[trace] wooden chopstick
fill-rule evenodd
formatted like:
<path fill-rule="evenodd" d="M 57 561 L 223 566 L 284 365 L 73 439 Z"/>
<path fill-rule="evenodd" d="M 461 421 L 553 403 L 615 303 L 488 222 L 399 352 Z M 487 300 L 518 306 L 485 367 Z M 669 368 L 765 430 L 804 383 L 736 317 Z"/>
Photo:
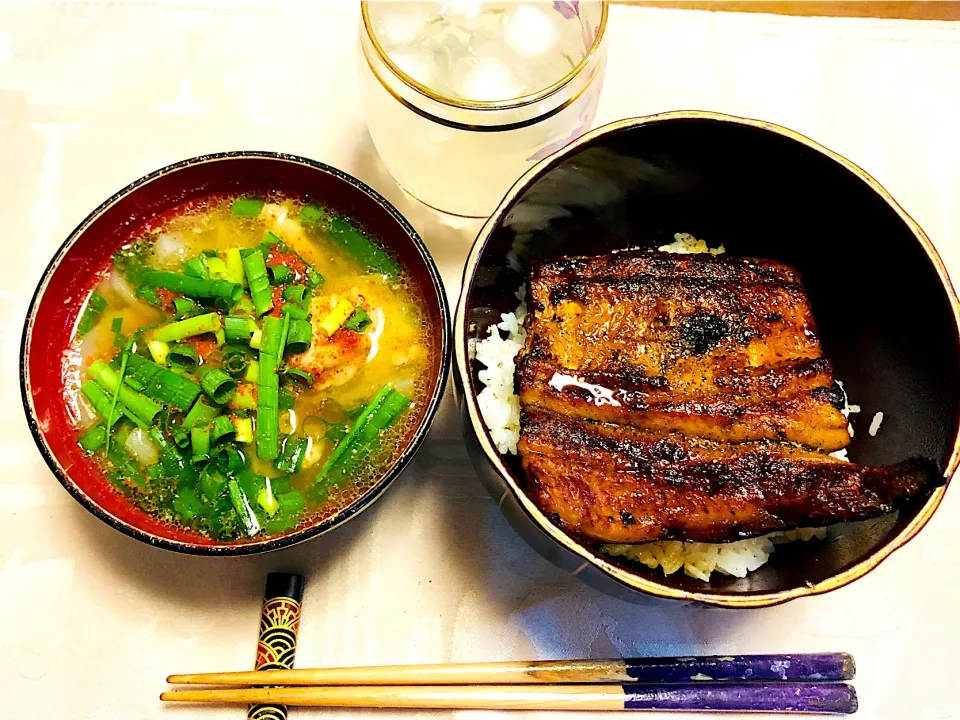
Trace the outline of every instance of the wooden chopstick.
<path fill-rule="evenodd" d="M 575 685 L 393 686 L 293 687 L 193 690 L 172 691 L 161 694 L 160 699 L 169 702 L 263 704 L 277 704 L 291 706 L 386 708 L 523 710 L 648 710 L 671 711 L 712 710 L 719 711 L 842 714 L 854 713 L 857 708 L 856 693 L 851 686 L 841 683 L 755 683 L 703 683 L 680 685 Z"/>
<path fill-rule="evenodd" d="M 685 683 L 703 681 L 775 681 L 814 682 L 851 680 L 855 673 L 854 659 L 847 653 L 820 653 L 814 654 L 612 659 L 608 660 L 576 660 L 425 665 L 408 665 L 326 668 L 170 675 L 167 680 L 170 684 L 323 686 L 328 685 L 453 685 L 577 683 Z"/>

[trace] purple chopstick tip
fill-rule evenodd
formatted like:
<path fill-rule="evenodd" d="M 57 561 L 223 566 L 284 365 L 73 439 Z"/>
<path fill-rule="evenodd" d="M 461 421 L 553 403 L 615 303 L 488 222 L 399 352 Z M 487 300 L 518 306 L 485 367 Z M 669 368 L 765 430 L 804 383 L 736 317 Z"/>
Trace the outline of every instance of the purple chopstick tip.
<path fill-rule="evenodd" d="M 817 653 L 809 654 L 747 655 L 674 658 L 637 658 L 625 660 L 625 670 L 630 677 L 640 683 L 684 683 L 702 681 L 841 681 L 854 679 L 855 665 L 853 657 L 846 653 Z"/>
<path fill-rule="evenodd" d="M 723 711 L 840 714 L 851 714 L 857 711 L 858 703 L 854 687 L 844 684 L 778 683 L 744 683 L 714 684 L 700 683 L 691 685 L 655 686 L 632 684 L 623 686 L 625 695 L 624 709 L 675 711 Z"/>

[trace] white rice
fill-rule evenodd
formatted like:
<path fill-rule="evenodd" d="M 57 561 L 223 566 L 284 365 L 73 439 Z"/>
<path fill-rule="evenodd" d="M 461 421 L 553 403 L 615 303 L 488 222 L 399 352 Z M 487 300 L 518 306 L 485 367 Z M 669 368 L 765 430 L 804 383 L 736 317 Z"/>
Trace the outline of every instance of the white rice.
<path fill-rule="evenodd" d="M 682 568 L 687 575 L 707 582 L 714 571 L 730 576 L 743 577 L 765 564 L 777 545 L 799 540 L 822 539 L 828 534 L 825 528 L 773 532 L 764 536 L 727 543 L 710 543 L 667 541 L 639 544 L 610 544 L 601 546 L 600 551 L 654 568 L 660 567 L 666 576 Z M 516 294 L 521 303 L 515 312 L 501 315 L 501 323 L 489 328 L 489 337 L 475 343 L 471 349 L 472 355 L 486 367 L 477 374 L 485 387 L 477 397 L 481 414 L 500 453 L 516 454 L 520 430 L 520 401 L 514 390 L 514 360 L 526 340 L 523 325 L 526 314 L 525 287 Z M 661 251 L 685 254 L 705 252 L 720 254 L 726 252 L 723 246 L 711 249 L 705 242 L 685 233 L 677 233 L 673 243 L 659 247 Z M 859 406 L 849 405 L 844 391 L 846 417 L 860 410 Z M 845 449 L 832 454 L 837 458 L 847 460 Z M 874 422 L 879 428 L 879 422 L 875 416 Z"/>
<path fill-rule="evenodd" d="M 884 417 L 883 412 L 879 411 L 874 415 L 868 430 L 868 434 L 872 437 L 876 436 L 876 435 L 879 430 Z"/>
<path fill-rule="evenodd" d="M 516 296 L 522 301 L 515 312 L 501 315 L 502 322 L 489 328 L 489 337 L 475 344 L 473 349 L 475 358 L 487 368 L 478 373 L 479 380 L 486 386 L 476 397 L 481 414 L 495 444 L 501 453 L 516 454 L 520 430 L 520 410 L 519 399 L 514 390 L 514 361 L 525 341 L 524 319 L 526 315 L 525 288 L 521 287 Z M 506 338 L 502 337 L 500 331 L 506 332 Z"/>
<path fill-rule="evenodd" d="M 658 247 L 659 251 L 677 254 L 687 254 L 708 253 L 713 255 L 724 254 L 726 250 L 722 244 L 715 248 L 711 249 L 704 240 L 698 240 L 694 236 L 687 233 L 676 233 L 674 236 L 674 242 Z"/>

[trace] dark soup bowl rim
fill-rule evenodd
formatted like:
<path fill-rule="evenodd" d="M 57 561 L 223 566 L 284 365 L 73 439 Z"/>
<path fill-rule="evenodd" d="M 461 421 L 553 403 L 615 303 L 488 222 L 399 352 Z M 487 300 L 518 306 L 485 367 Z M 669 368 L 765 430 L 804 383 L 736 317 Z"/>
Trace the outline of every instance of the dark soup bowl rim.
<path fill-rule="evenodd" d="M 22 404 L 32 436 L 48 467 L 60 483 L 86 510 L 111 527 L 130 537 L 153 546 L 186 554 L 218 557 L 251 555 L 280 550 L 314 538 L 338 527 L 372 505 L 402 472 L 423 442 L 434 420 L 445 389 L 451 361 L 450 308 L 439 271 L 433 258 L 421 237 L 409 222 L 386 198 L 358 179 L 332 166 L 297 155 L 271 151 L 241 150 L 205 154 L 173 163 L 140 177 L 109 197 L 78 224 L 59 247 L 44 270 L 30 301 L 22 332 L 19 359 L 19 377 Z M 40 303 L 54 273 L 85 231 L 115 204 L 160 178 L 184 169 L 206 164 L 247 159 L 272 161 L 301 165 L 345 183 L 377 204 L 397 223 L 416 249 L 426 268 L 434 294 L 426 296 L 426 303 L 437 303 L 442 326 L 439 330 L 439 373 L 420 422 L 400 455 L 378 481 L 347 507 L 321 521 L 285 535 L 239 544 L 193 542 L 162 537 L 117 517 L 103 508 L 70 478 L 69 472 L 62 467 L 44 438 L 33 402 L 28 366 L 31 336 Z"/>
<path fill-rule="evenodd" d="M 514 184 L 479 232 L 465 264 L 462 288 L 454 319 L 455 357 L 458 386 L 463 394 L 463 406 L 485 459 L 504 483 L 528 520 L 557 544 L 581 558 L 586 566 L 591 565 L 620 585 L 650 596 L 724 608 L 755 608 L 776 605 L 796 598 L 821 594 L 843 587 L 876 568 L 880 563 L 914 537 L 928 522 L 942 501 L 947 485 L 937 488 L 903 529 L 861 560 L 824 580 L 778 591 L 743 594 L 675 588 L 631 571 L 615 563 L 595 549 L 581 543 L 550 522 L 519 485 L 493 442 L 481 416 L 469 356 L 469 332 L 467 313 L 480 260 L 492 237 L 516 202 L 538 179 L 597 139 L 640 127 L 683 120 L 702 120 L 733 124 L 774 133 L 797 142 L 837 163 L 865 184 L 889 206 L 909 229 L 935 270 L 950 302 L 955 331 L 960 332 L 960 304 L 942 260 L 931 241 L 918 224 L 871 175 L 848 159 L 799 133 L 774 123 L 708 111 L 681 110 L 624 119 L 593 129 L 559 151 L 537 163 Z M 960 432 L 955 418 L 950 455 L 942 471 L 948 481 L 960 464 Z"/>

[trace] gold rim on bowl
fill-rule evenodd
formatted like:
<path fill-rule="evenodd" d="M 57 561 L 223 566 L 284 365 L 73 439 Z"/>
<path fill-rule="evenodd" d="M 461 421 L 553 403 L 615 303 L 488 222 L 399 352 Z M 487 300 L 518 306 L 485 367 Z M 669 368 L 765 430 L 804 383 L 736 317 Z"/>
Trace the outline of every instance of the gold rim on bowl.
<path fill-rule="evenodd" d="M 797 132 L 773 123 L 706 111 L 673 111 L 646 116 L 623 119 L 595 129 L 581 136 L 561 150 L 535 164 L 512 187 L 479 232 L 466 262 L 463 278 L 464 284 L 457 306 L 454 327 L 456 368 L 464 391 L 466 406 L 473 430 L 484 452 L 527 516 L 556 542 L 623 585 L 653 596 L 726 608 L 759 608 L 778 604 L 800 597 L 822 594 L 844 586 L 865 575 L 914 537 L 930 519 L 943 499 L 946 484 L 934 491 L 910 523 L 882 546 L 854 565 L 822 581 L 782 591 L 735 595 L 718 592 L 682 590 L 648 579 L 615 564 L 602 554 L 578 542 L 551 523 L 517 483 L 491 440 L 481 417 L 474 392 L 467 347 L 466 310 L 469 284 L 474 276 L 480 256 L 495 228 L 499 225 L 518 197 L 545 171 L 597 138 L 627 129 L 681 119 L 713 120 L 766 130 L 796 141 L 840 164 L 865 183 L 890 206 L 910 229 L 933 265 L 950 300 L 955 326 L 960 329 L 960 304 L 941 258 L 927 235 L 876 179 L 848 159 Z M 955 432 L 951 454 L 943 474 L 949 479 L 960 465 L 960 433 Z"/>

